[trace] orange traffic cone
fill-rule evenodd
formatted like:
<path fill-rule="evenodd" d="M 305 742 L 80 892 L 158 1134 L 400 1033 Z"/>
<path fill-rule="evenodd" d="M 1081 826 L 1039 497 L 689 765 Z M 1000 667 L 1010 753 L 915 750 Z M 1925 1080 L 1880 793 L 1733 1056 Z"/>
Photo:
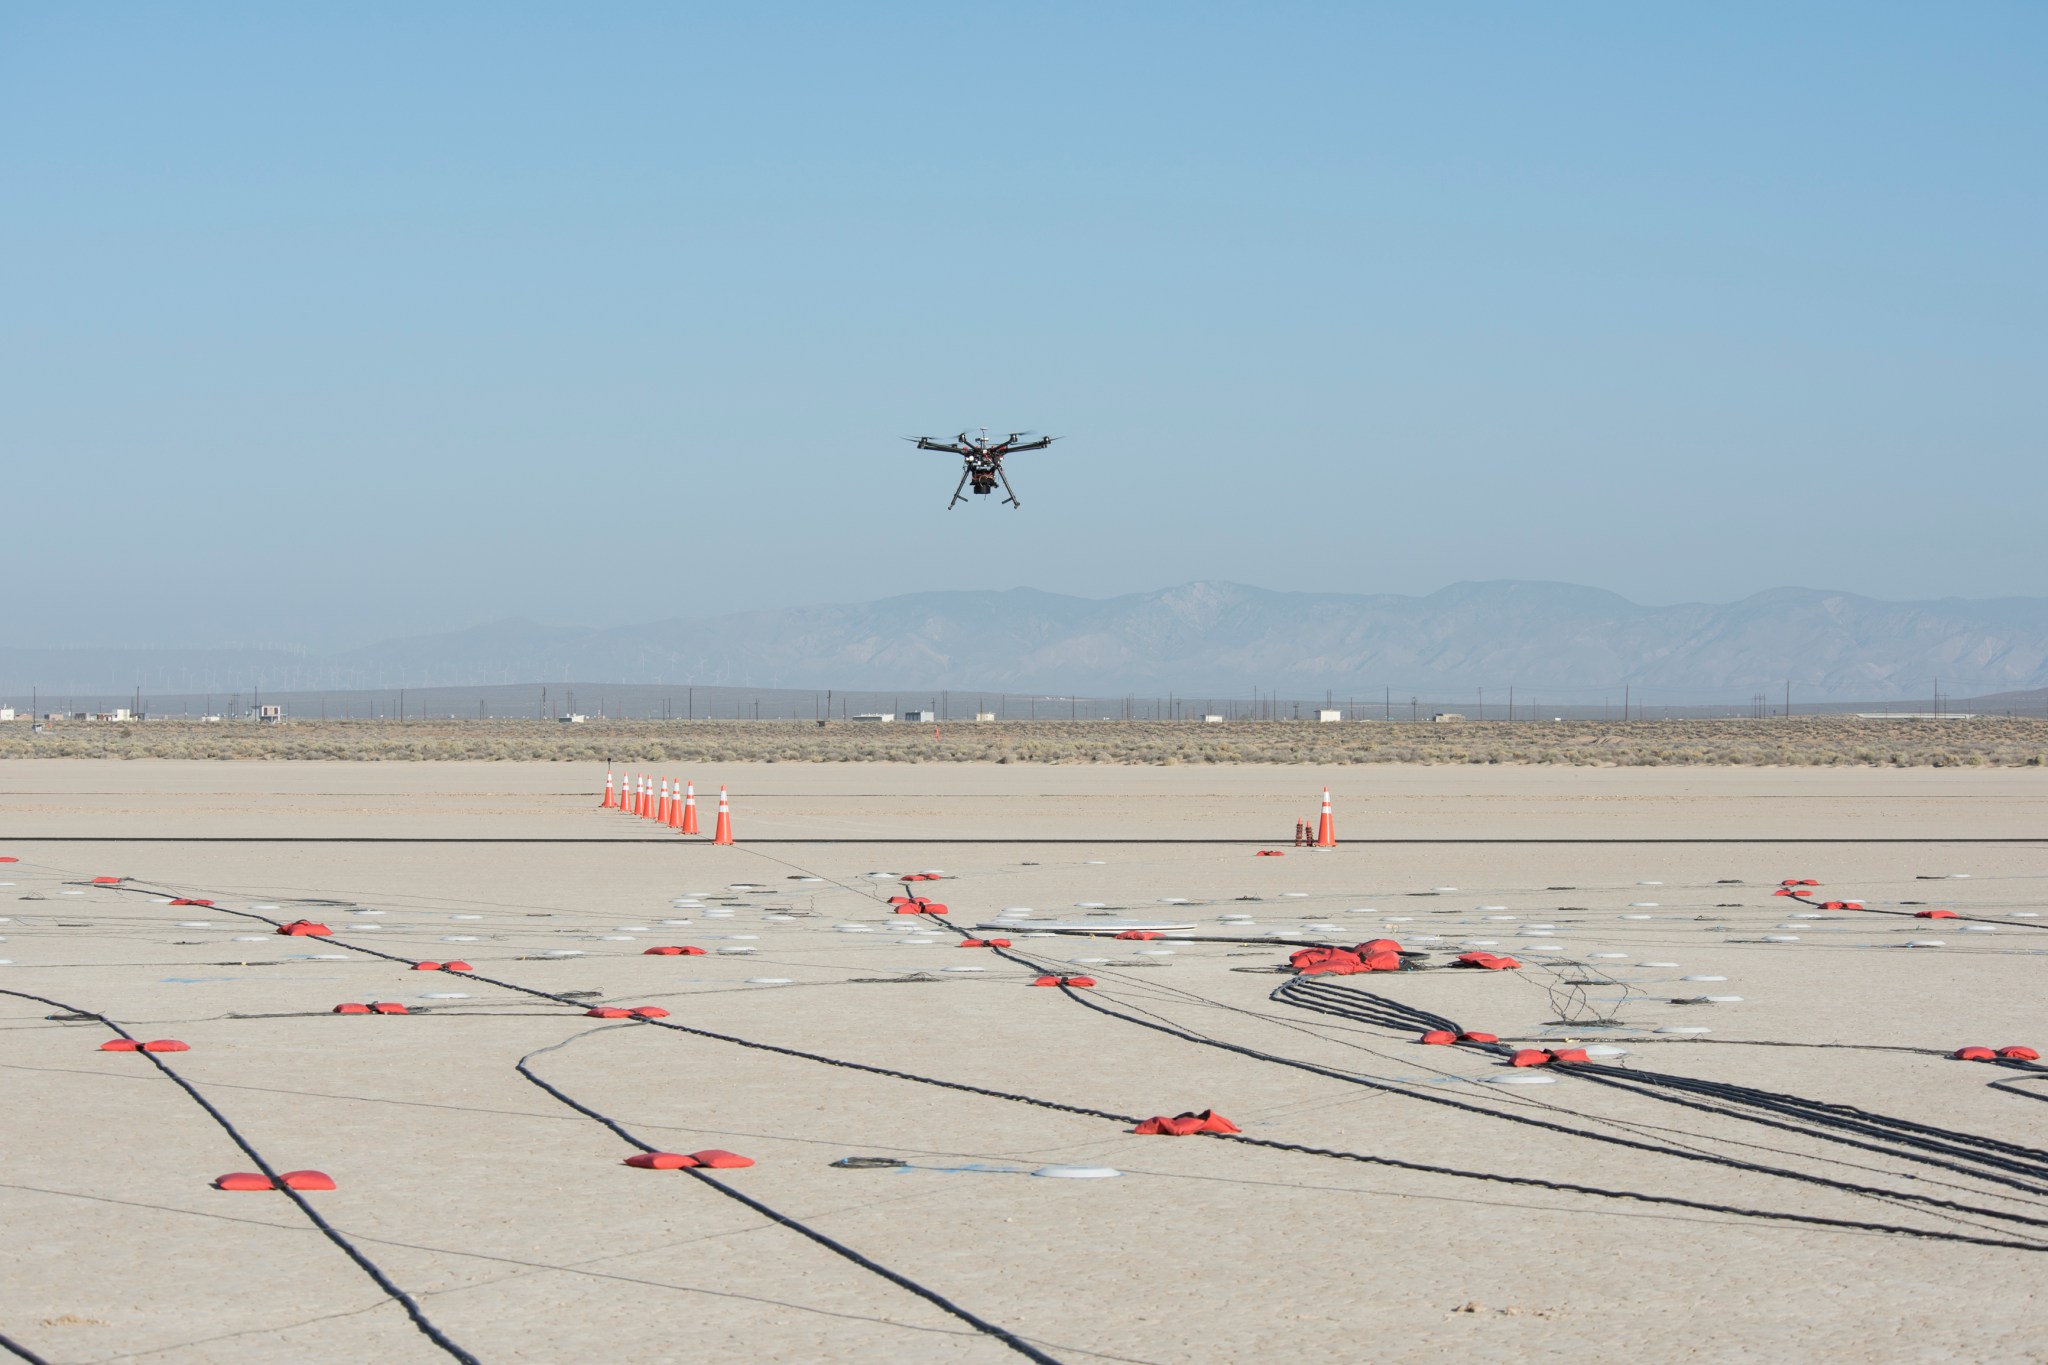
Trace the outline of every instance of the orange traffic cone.
<path fill-rule="evenodd" d="M 644 818 L 646 814 L 647 796 L 647 779 L 644 774 L 637 779 L 634 813 L 637 817 Z"/>
<path fill-rule="evenodd" d="M 600 808 L 611 808 L 615 805 L 614 796 L 614 785 L 612 772 L 608 769 L 605 785 L 603 800 Z"/>
<path fill-rule="evenodd" d="M 1337 844 L 1329 789 L 1326 786 L 1323 790 L 1319 827 L 1315 846 L 1321 848 L 1334 848 Z"/>
<path fill-rule="evenodd" d="M 684 800 L 681 818 L 680 832 L 689 835 L 699 834 L 699 830 L 694 792 L 694 781 L 686 783 Z"/>
<path fill-rule="evenodd" d="M 729 845 L 734 843 L 731 826 L 729 803 L 725 787 L 721 785 L 713 843 L 723 845 Z"/>
<path fill-rule="evenodd" d="M 668 779 L 664 777 L 660 781 L 660 794 L 655 817 L 657 823 L 666 824 L 670 823 L 670 799 Z"/>

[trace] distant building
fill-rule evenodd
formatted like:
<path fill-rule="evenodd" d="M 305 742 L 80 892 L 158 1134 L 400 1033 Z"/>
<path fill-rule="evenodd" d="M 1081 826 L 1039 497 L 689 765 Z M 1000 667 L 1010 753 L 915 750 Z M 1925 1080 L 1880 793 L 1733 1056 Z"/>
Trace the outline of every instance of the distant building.
<path fill-rule="evenodd" d="M 904 713 L 903 718 L 908 723 L 935 723 L 938 719 L 937 712 L 929 710 L 916 710 Z"/>
<path fill-rule="evenodd" d="M 272 704 L 265 704 L 258 707 L 256 711 L 256 718 L 259 722 L 268 723 L 281 723 L 283 716 L 282 705 Z"/>
<path fill-rule="evenodd" d="M 557 717 L 559 723 L 572 724 L 581 724 L 586 723 L 589 717 L 583 713 L 567 713 Z"/>
<path fill-rule="evenodd" d="M 116 708 L 111 710 L 91 713 L 77 713 L 75 718 L 100 723 L 124 723 L 132 721 L 137 718 L 129 708 Z"/>
<path fill-rule="evenodd" d="M 1343 712 L 1339 709 L 1320 709 L 1317 714 L 1318 723 L 1336 723 L 1343 721 Z"/>
<path fill-rule="evenodd" d="M 1203 714 L 1201 718 L 1203 724 L 1223 724 L 1225 719 L 1221 714 Z"/>
<path fill-rule="evenodd" d="M 1431 721 L 1439 723 L 1451 723 L 1464 721 L 1468 718 L 1462 713 L 1449 712 L 1441 712 L 1432 714 Z"/>
<path fill-rule="evenodd" d="M 16 713 L 14 708 L 10 707 L 0 707 L 0 722 L 11 721 L 16 718 Z"/>
<path fill-rule="evenodd" d="M 896 717 L 894 713 L 863 713 L 852 716 L 851 720 L 858 722 L 881 723 L 895 723 Z"/>
<path fill-rule="evenodd" d="M 978 722 L 993 722 L 996 718 L 996 714 L 991 712 L 975 712 L 975 720 Z"/>

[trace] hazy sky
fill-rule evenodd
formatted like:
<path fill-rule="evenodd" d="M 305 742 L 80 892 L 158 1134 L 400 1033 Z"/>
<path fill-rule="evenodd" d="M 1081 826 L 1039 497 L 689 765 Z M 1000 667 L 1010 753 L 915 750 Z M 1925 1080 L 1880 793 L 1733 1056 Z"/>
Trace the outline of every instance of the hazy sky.
<path fill-rule="evenodd" d="M 1912 597 L 2047 593 L 2048 4 L 1113 4 L 1063 5 L 11 5 L 0 11 L 0 426 L 8 644 L 344 644 L 516 615 L 587 625 L 939 588 L 1033 586 L 1100 597 L 1203 578 L 1352 591 L 1426 592 L 1464 578 L 1568 579 L 1649 601 L 1724 600 L 1785 583 Z M 958 467 L 895 438 L 988 424 L 1071 436 L 1014 467 L 1025 507 L 944 506 Z"/>

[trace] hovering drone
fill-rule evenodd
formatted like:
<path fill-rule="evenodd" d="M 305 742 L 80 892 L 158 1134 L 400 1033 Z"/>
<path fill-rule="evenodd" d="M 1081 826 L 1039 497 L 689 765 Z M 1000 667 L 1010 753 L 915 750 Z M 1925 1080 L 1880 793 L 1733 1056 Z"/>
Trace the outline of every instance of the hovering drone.
<path fill-rule="evenodd" d="M 1014 507 L 1022 507 L 1003 472 L 1002 461 L 1006 455 L 1023 451 L 1039 450 L 1048 447 L 1056 437 L 1042 436 L 1034 440 L 1023 441 L 1031 432 L 1013 432 L 998 440 L 991 441 L 987 428 L 981 428 L 980 438 L 970 438 L 964 430 L 953 443 L 938 442 L 927 437 L 903 438 L 914 441 L 918 449 L 940 451 L 962 456 L 964 463 L 963 472 L 947 511 L 964 499 L 961 490 L 971 484 L 974 495 L 991 494 L 999 481 L 1006 495 L 1004 501 Z"/>

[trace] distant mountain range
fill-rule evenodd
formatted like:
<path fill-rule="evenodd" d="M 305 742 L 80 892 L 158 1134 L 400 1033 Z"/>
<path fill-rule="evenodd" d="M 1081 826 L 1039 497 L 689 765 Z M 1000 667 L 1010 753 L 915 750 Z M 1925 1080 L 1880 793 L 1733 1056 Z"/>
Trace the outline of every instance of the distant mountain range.
<path fill-rule="evenodd" d="M 1210 581 L 1098 601 L 1031 590 L 932 592 L 857 604 L 803 607 L 603 629 L 544 626 L 516 619 L 342 652 L 0 648 L 0 698 L 26 701 L 32 685 L 47 695 L 291 691 L 485 685 L 570 679 L 749 687 L 995 691 L 1065 695 L 1294 696 L 1380 697 L 1385 689 L 1443 697 L 1482 688 L 1564 701 L 1631 687 L 1662 702 L 1779 698 L 1788 679 L 1796 701 L 1920 700 L 1939 689 L 1957 698 L 2048 687 L 2048 598 L 1894 602 L 1795 587 L 1769 590 L 1734 603 L 1643 606 L 1602 590 L 1545 582 L 1462 582 L 1424 597 L 1283 592 Z"/>

